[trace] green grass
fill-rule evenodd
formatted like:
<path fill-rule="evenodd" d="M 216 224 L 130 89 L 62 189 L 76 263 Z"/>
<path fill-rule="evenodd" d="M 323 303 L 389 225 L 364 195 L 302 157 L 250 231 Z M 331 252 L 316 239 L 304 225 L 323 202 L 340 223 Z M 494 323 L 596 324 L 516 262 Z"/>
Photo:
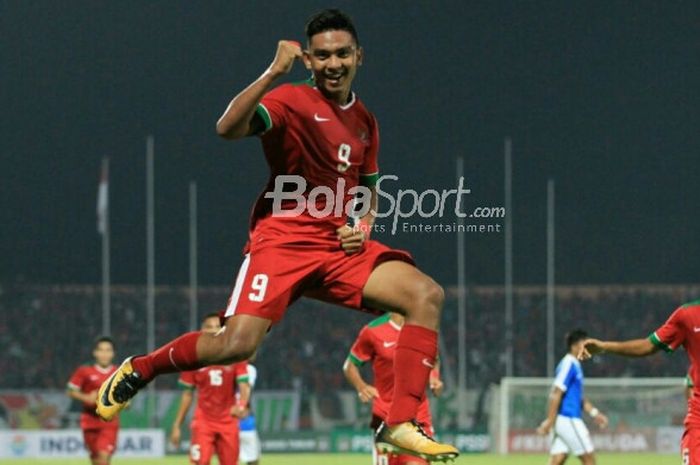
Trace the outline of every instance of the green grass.
<path fill-rule="evenodd" d="M 370 455 L 356 454 L 269 454 L 262 456 L 261 465 L 371 465 Z M 548 457 L 541 455 L 520 455 L 502 456 L 487 454 L 464 455 L 455 462 L 456 465 L 546 465 Z M 600 454 L 597 458 L 597 465 L 679 465 L 680 457 L 676 455 L 634 454 Z M 87 459 L 11 459 L 2 461 L 2 465 L 89 465 Z M 143 460 L 139 459 L 114 459 L 111 465 L 185 465 L 190 464 L 185 456 L 178 456 L 162 459 Z M 568 465 L 581 463 L 576 459 L 572 458 L 567 461 Z"/>

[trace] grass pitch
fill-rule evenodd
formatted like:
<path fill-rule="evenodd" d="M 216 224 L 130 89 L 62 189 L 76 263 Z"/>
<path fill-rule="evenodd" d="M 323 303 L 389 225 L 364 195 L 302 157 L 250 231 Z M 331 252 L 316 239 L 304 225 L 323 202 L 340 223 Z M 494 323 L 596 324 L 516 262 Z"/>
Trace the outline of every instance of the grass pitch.
<path fill-rule="evenodd" d="M 371 465 L 371 456 L 362 454 L 265 454 L 261 460 L 260 465 Z M 547 465 L 547 457 L 542 455 L 517 455 L 503 456 L 487 454 L 462 455 L 454 464 L 457 465 Z M 678 465 L 681 461 L 679 455 L 635 454 L 600 454 L 597 458 L 598 465 Z M 175 456 L 162 459 L 121 459 L 116 456 L 111 465 L 189 465 L 189 460 L 184 456 Z M 4 459 L 2 465 L 89 465 L 89 461 L 85 459 Z M 570 458 L 566 464 L 576 464 L 580 463 L 576 458 Z"/>

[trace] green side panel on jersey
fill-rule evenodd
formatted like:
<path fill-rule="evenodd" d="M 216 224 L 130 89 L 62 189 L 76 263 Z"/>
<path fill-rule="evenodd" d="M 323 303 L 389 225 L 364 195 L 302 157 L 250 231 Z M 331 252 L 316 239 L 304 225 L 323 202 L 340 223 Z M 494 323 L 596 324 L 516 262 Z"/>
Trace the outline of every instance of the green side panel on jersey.
<path fill-rule="evenodd" d="M 700 299 L 696 299 L 698 300 L 691 301 L 686 303 L 681 306 L 681 308 L 684 308 L 692 306 L 700 306 Z"/>
<path fill-rule="evenodd" d="M 372 174 L 364 175 L 360 174 L 359 179 L 359 183 L 364 186 L 369 187 L 373 187 L 377 184 L 379 176 L 379 173 L 374 173 Z"/>
<path fill-rule="evenodd" d="M 660 348 L 666 352 L 668 353 L 672 353 L 674 351 L 671 347 L 664 343 L 660 340 L 655 332 L 651 334 L 650 334 L 648 338 L 656 347 Z"/>
<path fill-rule="evenodd" d="M 306 85 L 310 87 L 314 87 L 315 86 L 315 82 L 313 78 L 313 76 L 310 77 L 304 80 L 295 81 L 290 83 L 290 85 L 295 86 Z"/>
<path fill-rule="evenodd" d="M 365 363 L 365 362 L 361 360 L 351 353 L 350 353 L 348 357 L 348 360 L 356 366 L 358 367 L 362 367 Z"/>
<path fill-rule="evenodd" d="M 195 386 L 191 385 L 180 380 L 178 380 L 178 386 L 183 389 L 190 390 L 194 390 L 195 388 Z"/>
<path fill-rule="evenodd" d="M 380 326 L 380 325 L 388 323 L 390 319 L 390 315 L 391 314 L 387 313 L 386 314 L 382 316 L 377 318 L 369 323 L 368 324 L 367 326 L 371 328 L 374 327 Z"/>
<path fill-rule="evenodd" d="M 262 119 L 265 125 L 265 127 L 264 131 L 267 131 L 272 128 L 272 123 L 271 118 L 267 109 L 262 104 L 258 104 L 255 111 L 258 116 Z"/>

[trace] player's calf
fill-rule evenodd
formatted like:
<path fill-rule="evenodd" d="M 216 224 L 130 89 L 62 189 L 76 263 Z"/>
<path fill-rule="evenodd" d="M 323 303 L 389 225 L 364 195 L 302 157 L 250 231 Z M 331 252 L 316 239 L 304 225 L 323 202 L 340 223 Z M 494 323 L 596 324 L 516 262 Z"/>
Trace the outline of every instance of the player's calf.
<path fill-rule="evenodd" d="M 230 318 L 221 332 L 215 335 L 204 335 L 198 343 L 198 352 L 200 359 L 204 365 L 221 364 L 228 364 L 247 360 L 254 354 L 266 333 L 269 323 L 266 319 L 262 322 L 249 322 L 247 318 Z"/>
<path fill-rule="evenodd" d="M 157 375 L 197 369 L 207 365 L 228 363 L 245 360 L 252 356 L 269 328 L 270 320 L 244 315 L 229 318 L 226 327 L 216 334 L 209 334 L 197 331 L 185 334 L 147 355 L 127 358 L 111 377 L 104 382 L 99 390 L 96 410 L 99 416 L 106 420 L 110 420 L 122 410 L 133 396 Z"/>

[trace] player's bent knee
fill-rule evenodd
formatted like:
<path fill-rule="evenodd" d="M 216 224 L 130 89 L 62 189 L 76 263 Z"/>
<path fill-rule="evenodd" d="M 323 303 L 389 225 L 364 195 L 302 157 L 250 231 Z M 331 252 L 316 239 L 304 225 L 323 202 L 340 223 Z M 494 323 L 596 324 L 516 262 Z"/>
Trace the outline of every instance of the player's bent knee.
<path fill-rule="evenodd" d="M 238 331 L 229 335 L 226 340 L 226 343 L 222 352 L 222 363 L 233 363 L 247 360 L 256 352 L 258 340 L 253 335 L 247 334 L 241 331 Z"/>
<path fill-rule="evenodd" d="M 437 312 L 438 316 L 442 308 L 445 298 L 445 293 L 443 287 L 431 280 L 432 282 L 427 292 L 427 297 L 430 302 Z"/>
<path fill-rule="evenodd" d="M 412 300 L 415 304 L 415 308 L 411 309 L 408 313 L 430 319 L 439 319 L 440 313 L 444 300 L 444 291 L 441 286 L 431 279 L 427 279 L 415 287 L 416 295 Z"/>

